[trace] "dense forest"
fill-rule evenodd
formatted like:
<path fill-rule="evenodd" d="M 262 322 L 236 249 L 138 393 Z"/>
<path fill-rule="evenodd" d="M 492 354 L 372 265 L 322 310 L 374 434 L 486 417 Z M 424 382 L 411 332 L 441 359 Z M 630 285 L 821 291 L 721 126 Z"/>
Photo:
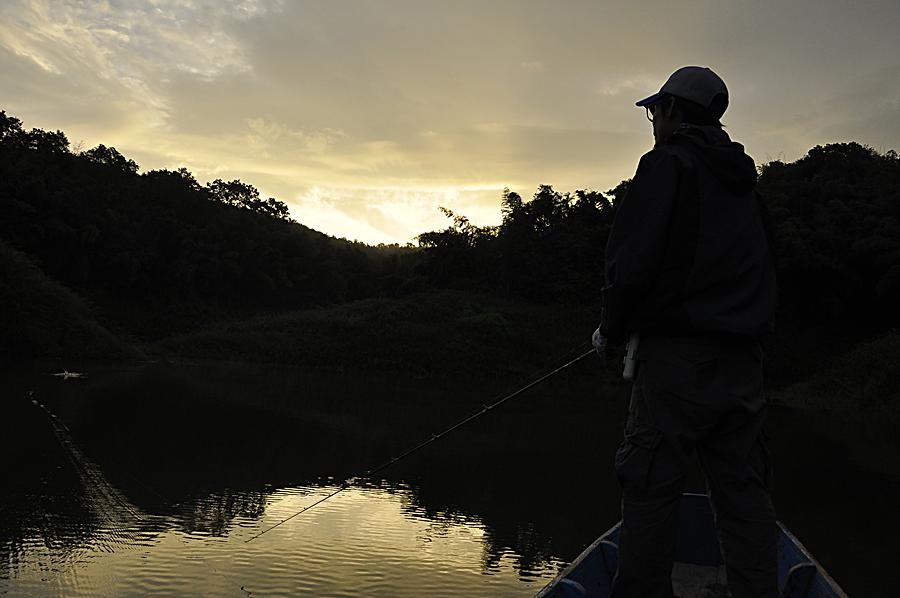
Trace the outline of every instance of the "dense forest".
<path fill-rule="evenodd" d="M 897 308 L 900 303 L 900 159 L 893 150 L 882 155 L 855 142 L 813 147 L 804 158 L 790 164 L 775 161 L 761 166 L 758 187 L 775 222 L 780 299 L 779 322 L 795 329 L 822 326 L 859 328 L 872 332 L 890 329 L 900 321 Z M 542 185 L 527 203 L 518 194 L 505 189 L 501 199 L 504 219 L 499 227 L 474 227 L 466 218 L 448 213 L 454 224 L 443 231 L 426 233 L 418 237 L 426 259 L 424 268 L 432 284 L 481 288 L 543 302 L 595 302 L 602 282 L 603 248 L 615 215 L 616 202 L 627 193 L 628 179 L 606 194 L 589 191 L 562 194 Z"/>
<path fill-rule="evenodd" d="M 503 221 L 498 226 L 476 227 L 465 216 L 447 211 L 448 228 L 419 234 L 416 245 L 374 247 L 321 234 L 291 219 L 285 204 L 273 198 L 261 198 L 257 189 L 245 182 L 215 180 L 202 186 L 187 169 L 139 171 L 138 165 L 110 146 L 74 151 L 63 132 L 24 128 L 20 120 L 0 111 L 0 298 L 3 302 L 3 354 L 20 359 L 66 353 L 61 344 L 44 340 L 28 344 L 31 336 L 49 335 L 53 318 L 93 316 L 116 336 L 142 343 L 185 334 L 211 325 L 365 300 L 404 301 L 432 292 L 483 294 L 544 309 L 598 313 L 604 243 L 629 180 L 608 191 L 581 190 L 565 193 L 541 185 L 529 200 L 507 188 L 499 198 Z M 852 344 L 874 340 L 897 327 L 900 301 L 900 159 L 895 151 L 881 153 L 855 142 L 816 146 L 795 163 L 771 162 L 760 166 L 758 186 L 777 226 L 776 247 L 780 288 L 778 327 L 783 338 L 839 339 Z M 28 303 L 31 296 L 56 297 L 45 309 Z"/>
<path fill-rule="evenodd" d="M 47 275 L 91 299 L 109 325 L 142 338 L 163 336 L 224 317 L 328 304 L 395 292 L 410 278 L 412 252 L 398 247 L 374 248 L 329 237 L 289 220 L 286 204 L 271 198 L 262 200 L 254 186 L 238 181 L 214 181 L 202 187 L 187 170 L 153 170 L 139 175 L 138 166 L 111 147 L 100 146 L 86 151 L 73 152 L 63 132 L 25 131 L 19 120 L 0 113 L 0 239 L 36 259 Z"/>

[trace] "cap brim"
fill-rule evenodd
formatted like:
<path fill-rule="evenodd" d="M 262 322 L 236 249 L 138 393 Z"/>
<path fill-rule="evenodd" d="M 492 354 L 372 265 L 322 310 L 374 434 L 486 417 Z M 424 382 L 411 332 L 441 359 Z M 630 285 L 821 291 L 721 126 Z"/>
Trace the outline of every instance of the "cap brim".
<path fill-rule="evenodd" d="M 660 91 L 648 97 L 637 102 L 635 105 L 639 107 L 645 107 L 650 105 L 662 98 L 665 94 Z"/>

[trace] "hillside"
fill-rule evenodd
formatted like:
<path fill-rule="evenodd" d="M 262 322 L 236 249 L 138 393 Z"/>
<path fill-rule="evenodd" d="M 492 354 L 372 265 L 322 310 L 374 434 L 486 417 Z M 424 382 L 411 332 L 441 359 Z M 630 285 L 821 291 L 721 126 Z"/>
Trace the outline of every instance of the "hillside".
<path fill-rule="evenodd" d="M 467 375 L 487 377 L 527 376 L 556 364 L 560 359 L 578 355 L 572 349 L 587 350 L 590 331 L 595 324 L 594 314 L 585 309 L 562 310 L 516 301 L 505 300 L 489 295 L 447 290 L 423 292 L 397 299 L 366 299 L 339 305 L 259 317 L 244 321 L 218 324 L 197 332 L 170 337 L 149 345 L 147 351 L 158 356 L 179 359 L 213 359 L 294 364 L 330 369 L 399 372 L 418 376 Z"/>
<path fill-rule="evenodd" d="M 2 291 L 5 354 L 18 359 L 82 354 L 114 359 L 131 353 L 122 337 L 160 357 L 258 360 L 343 368 L 363 367 L 431 375 L 443 370 L 495 372 L 516 375 L 554 353 L 586 340 L 597 321 L 605 240 L 630 180 L 605 193 L 586 189 L 563 193 L 543 184 L 528 201 L 507 188 L 498 199 L 503 216 L 500 226 L 476 227 L 463 215 L 447 211 L 448 227 L 420 234 L 417 246 L 370 246 L 327 236 L 290 219 L 285 205 L 243 182 L 215 180 L 202 186 L 186 169 L 139 172 L 138 165 L 109 146 L 73 152 L 64 133 L 25 129 L 19 120 L 0 111 L 0 237 L 3 265 L 9 272 Z M 812 147 L 806 156 L 792 163 L 773 161 L 760 167 L 758 187 L 776 225 L 775 249 L 780 287 L 776 337 L 768 339 L 770 384 L 782 388 L 809 382 L 803 393 L 827 394 L 828 384 L 812 382 L 825 365 L 843 357 L 879 364 L 891 351 L 890 335 L 900 324 L 900 160 L 894 150 L 882 153 L 854 142 Z M 876 385 L 882 401 L 895 401 L 893 386 Z"/>
<path fill-rule="evenodd" d="M 115 336 L 99 323 L 87 302 L 75 293 L 47 277 L 36 263 L 27 255 L 13 249 L 0 239 L 0 332 L 0 360 L 61 357 L 85 359 L 132 359 L 142 357 L 142 353 Z"/>
<path fill-rule="evenodd" d="M 187 170 L 154 170 L 139 175 L 137 165 L 109 146 L 73 153 L 63 132 L 26 131 L 17 119 L 0 113 L 0 239 L 38 259 L 47 275 L 91 299 L 110 327 L 143 338 L 156 338 L 229 317 L 247 316 L 264 311 L 321 305 L 397 292 L 409 273 L 409 249 L 394 246 L 377 248 L 330 237 L 287 219 L 287 206 L 273 198 L 261 199 L 253 186 L 237 181 L 214 181 L 202 187 Z"/>

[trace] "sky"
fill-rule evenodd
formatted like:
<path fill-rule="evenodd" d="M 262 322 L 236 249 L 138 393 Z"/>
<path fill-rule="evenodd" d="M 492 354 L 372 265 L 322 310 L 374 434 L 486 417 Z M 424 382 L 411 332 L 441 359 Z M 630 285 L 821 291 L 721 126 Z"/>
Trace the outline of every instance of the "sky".
<path fill-rule="evenodd" d="M 883 151 L 900 147 L 900 2 L 816 0 L 686 0 L 682 2 L 571 0 L 4 0 L 0 4 L 0 108 L 30 127 L 64 131 L 76 150 L 111 144 L 145 170 L 186 167 L 201 181 L 239 179 L 288 204 L 295 220 L 331 235 L 373 243 L 411 242 L 418 233 L 445 228 L 448 223 L 437 207 L 444 206 L 482 225 L 499 223 L 501 190 L 506 186 L 528 199 L 542 183 L 564 192 L 585 189 L 606 191 L 633 174 L 640 156 L 653 147 L 651 124 L 633 102 L 657 91 L 671 72 L 683 65 L 709 66 L 725 80 L 732 99 L 723 120 L 729 133 L 759 162 L 797 160 L 814 145 L 853 140 Z"/>

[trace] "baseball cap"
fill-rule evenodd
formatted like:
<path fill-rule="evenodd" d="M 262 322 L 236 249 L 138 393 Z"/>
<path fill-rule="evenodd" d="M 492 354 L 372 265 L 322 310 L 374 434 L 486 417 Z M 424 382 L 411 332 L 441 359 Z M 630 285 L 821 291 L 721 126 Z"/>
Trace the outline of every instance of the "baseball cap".
<path fill-rule="evenodd" d="M 674 96 L 696 103 L 713 112 L 714 118 L 720 118 L 728 106 L 728 90 L 723 80 L 709 68 L 696 66 L 685 66 L 675 71 L 668 79 L 658 92 L 637 102 L 636 106 L 645 107 L 654 103 L 666 94 Z M 724 96 L 724 102 L 720 101 L 713 106 L 714 100 L 720 96 Z"/>

